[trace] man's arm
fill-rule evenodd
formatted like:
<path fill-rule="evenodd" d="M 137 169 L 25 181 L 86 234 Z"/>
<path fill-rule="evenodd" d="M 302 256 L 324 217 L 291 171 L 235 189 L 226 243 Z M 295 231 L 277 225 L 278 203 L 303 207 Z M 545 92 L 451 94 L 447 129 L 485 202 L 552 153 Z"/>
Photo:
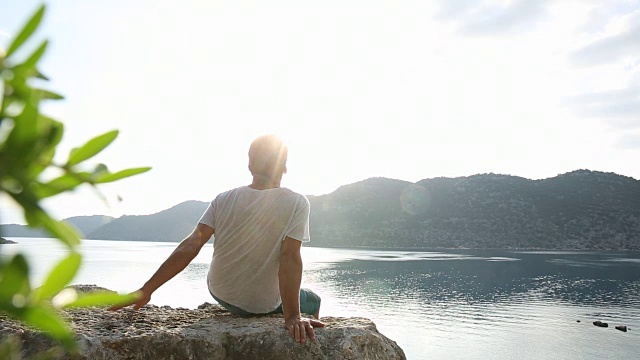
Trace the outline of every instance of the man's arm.
<path fill-rule="evenodd" d="M 279 283 L 282 306 L 285 323 L 285 327 L 297 342 L 304 342 L 308 333 L 310 340 L 315 340 L 314 326 L 321 327 L 325 326 L 322 322 L 301 317 L 299 295 L 302 276 L 303 265 L 300 253 L 301 243 L 302 242 L 286 236 L 281 245 L 281 249 L 279 271 Z"/>
<path fill-rule="evenodd" d="M 110 310 L 116 310 L 133 304 L 136 310 L 147 304 L 150 300 L 151 296 L 157 289 L 176 275 L 186 268 L 189 263 L 197 256 L 201 249 L 211 237 L 215 230 L 206 224 L 198 224 L 194 230 L 188 237 L 184 239 L 147 282 L 143 286 L 139 291 L 140 296 L 136 301 L 111 307 Z"/>

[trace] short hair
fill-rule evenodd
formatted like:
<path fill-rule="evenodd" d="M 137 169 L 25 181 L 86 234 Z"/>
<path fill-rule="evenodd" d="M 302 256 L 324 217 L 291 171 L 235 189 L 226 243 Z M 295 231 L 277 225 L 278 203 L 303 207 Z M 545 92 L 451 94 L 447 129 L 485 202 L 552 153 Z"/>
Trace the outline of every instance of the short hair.
<path fill-rule="evenodd" d="M 253 175 L 260 175 L 271 178 L 275 178 L 282 175 L 286 170 L 286 164 L 288 153 L 288 148 L 280 138 L 275 135 L 270 134 L 258 137 L 252 142 L 249 151 L 249 169 Z"/>

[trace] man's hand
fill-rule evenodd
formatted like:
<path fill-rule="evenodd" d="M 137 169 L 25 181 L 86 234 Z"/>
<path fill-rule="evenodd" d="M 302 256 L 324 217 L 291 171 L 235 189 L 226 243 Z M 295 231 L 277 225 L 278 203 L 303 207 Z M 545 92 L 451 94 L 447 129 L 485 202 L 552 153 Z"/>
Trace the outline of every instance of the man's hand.
<path fill-rule="evenodd" d="M 149 302 L 151 298 L 151 293 L 143 288 L 134 293 L 140 296 L 135 300 L 125 303 L 114 305 L 107 310 L 111 311 L 116 311 L 120 309 L 128 306 L 133 305 L 134 310 L 138 310 Z"/>
<path fill-rule="evenodd" d="M 206 224 L 199 223 L 192 233 L 188 237 L 184 239 L 147 282 L 143 286 L 139 291 L 140 296 L 137 300 L 127 303 L 119 304 L 112 306 L 109 310 L 115 311 L 130 305 L 134 305 L 135 310 L 139 309 L 150 301 L 151 294 L 161 286 L 183 270 L 198 254 L 201 249 L 214 233 L 214 229 Z"/>
<path fill-rule="evenodd" d="M 312 341 L 316 340 L 315 339 L 314 327 L 324 327 L 325 324 L 317 320 L 299 317 L 294 317 L 292 318 L 285 318 L 285 323 L 284 327 L 289 331 L 290 335 L 294 338 L 296 342 L 301 343 L 305 341 L 307 334 Z"/>

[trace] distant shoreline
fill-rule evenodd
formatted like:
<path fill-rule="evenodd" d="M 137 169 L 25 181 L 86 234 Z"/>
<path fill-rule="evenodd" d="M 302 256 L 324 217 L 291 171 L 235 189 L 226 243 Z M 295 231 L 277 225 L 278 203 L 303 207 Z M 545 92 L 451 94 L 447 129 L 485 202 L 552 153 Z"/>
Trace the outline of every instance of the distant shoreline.
<path fill-rule="evenodd" d="M 0 237 L 0 244 L 17 244 L 17 242 L 10 240 Z"/>
<path fill-rule="evenodd" d="M 534 251 L 549 252 L 559 251 L 576 252 L 629 252 L 631 253 L 640 251 L 636 250 L 618 249 L 575 249 L 552 248 L 460 248 L 462 247 L 455 248 L 439 247 L 421 248 L 417 247 L 413 248 L 399 248 L 364 246 L 360 247 L 322 246 L 315 246 L 310 244 L 303 247 L 351 250 L 364 250 L 387 251 L 420 251 L 424 252 L 435 251 L 503 251 L 526 252 Z M 178 244 L 181 242 L 175 241 L 156 241 L 134 240 L 91 239 L 83 239 L 81 240 L 96 241 L 126 241 L 146 243 L 157 243 Z M 12 238 L 35 239 L 47 239 L 56 240 L 55 238 L 41 237 L 14 237 Z M 17 244 L 17 242 L 6 239 L 2 239 L 10 242 L 6 244 Z M 1 239 L 0 244 L 2 244 Z"/>
<path fill-rule="evenodd" d="M 392 248 L 365 246 L 361 247 L 319 246 L 307 245 L 306 247 L 352 250 L 400 251 L 421 251 L 425 252 L 432 251 L 503 251 L 526 252 L 534 252 L 538 251 L 543 252 L 556 252 L 560 251 L 569 252 L 640 252 L 639 250 L 616 249 L 573 249 L 551 248 L 460 248 L 462 247 L 454 248 L 441 247 L 419 248 Z"/>

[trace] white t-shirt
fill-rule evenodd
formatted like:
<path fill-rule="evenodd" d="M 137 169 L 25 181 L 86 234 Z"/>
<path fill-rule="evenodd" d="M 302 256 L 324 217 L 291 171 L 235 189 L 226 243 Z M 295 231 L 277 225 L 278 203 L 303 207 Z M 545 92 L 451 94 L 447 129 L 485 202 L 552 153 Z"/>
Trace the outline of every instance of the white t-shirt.
<path fill-rule="evenodd" d="M 244 186 L 220 194 L 212 201 L 199 222 L 214 228 L 214 251 L 207 279 L 210 292 L 223 301 L 252 313 L 266 313 L 275 310 L 281 303 L 278 275 L 281 244 L 286 236 L 305 242 L 310 240 L 309 227 L 309 202 L 305 196 L 294 192 L 286 188 L 278 188 L 259 190 Z"/>

